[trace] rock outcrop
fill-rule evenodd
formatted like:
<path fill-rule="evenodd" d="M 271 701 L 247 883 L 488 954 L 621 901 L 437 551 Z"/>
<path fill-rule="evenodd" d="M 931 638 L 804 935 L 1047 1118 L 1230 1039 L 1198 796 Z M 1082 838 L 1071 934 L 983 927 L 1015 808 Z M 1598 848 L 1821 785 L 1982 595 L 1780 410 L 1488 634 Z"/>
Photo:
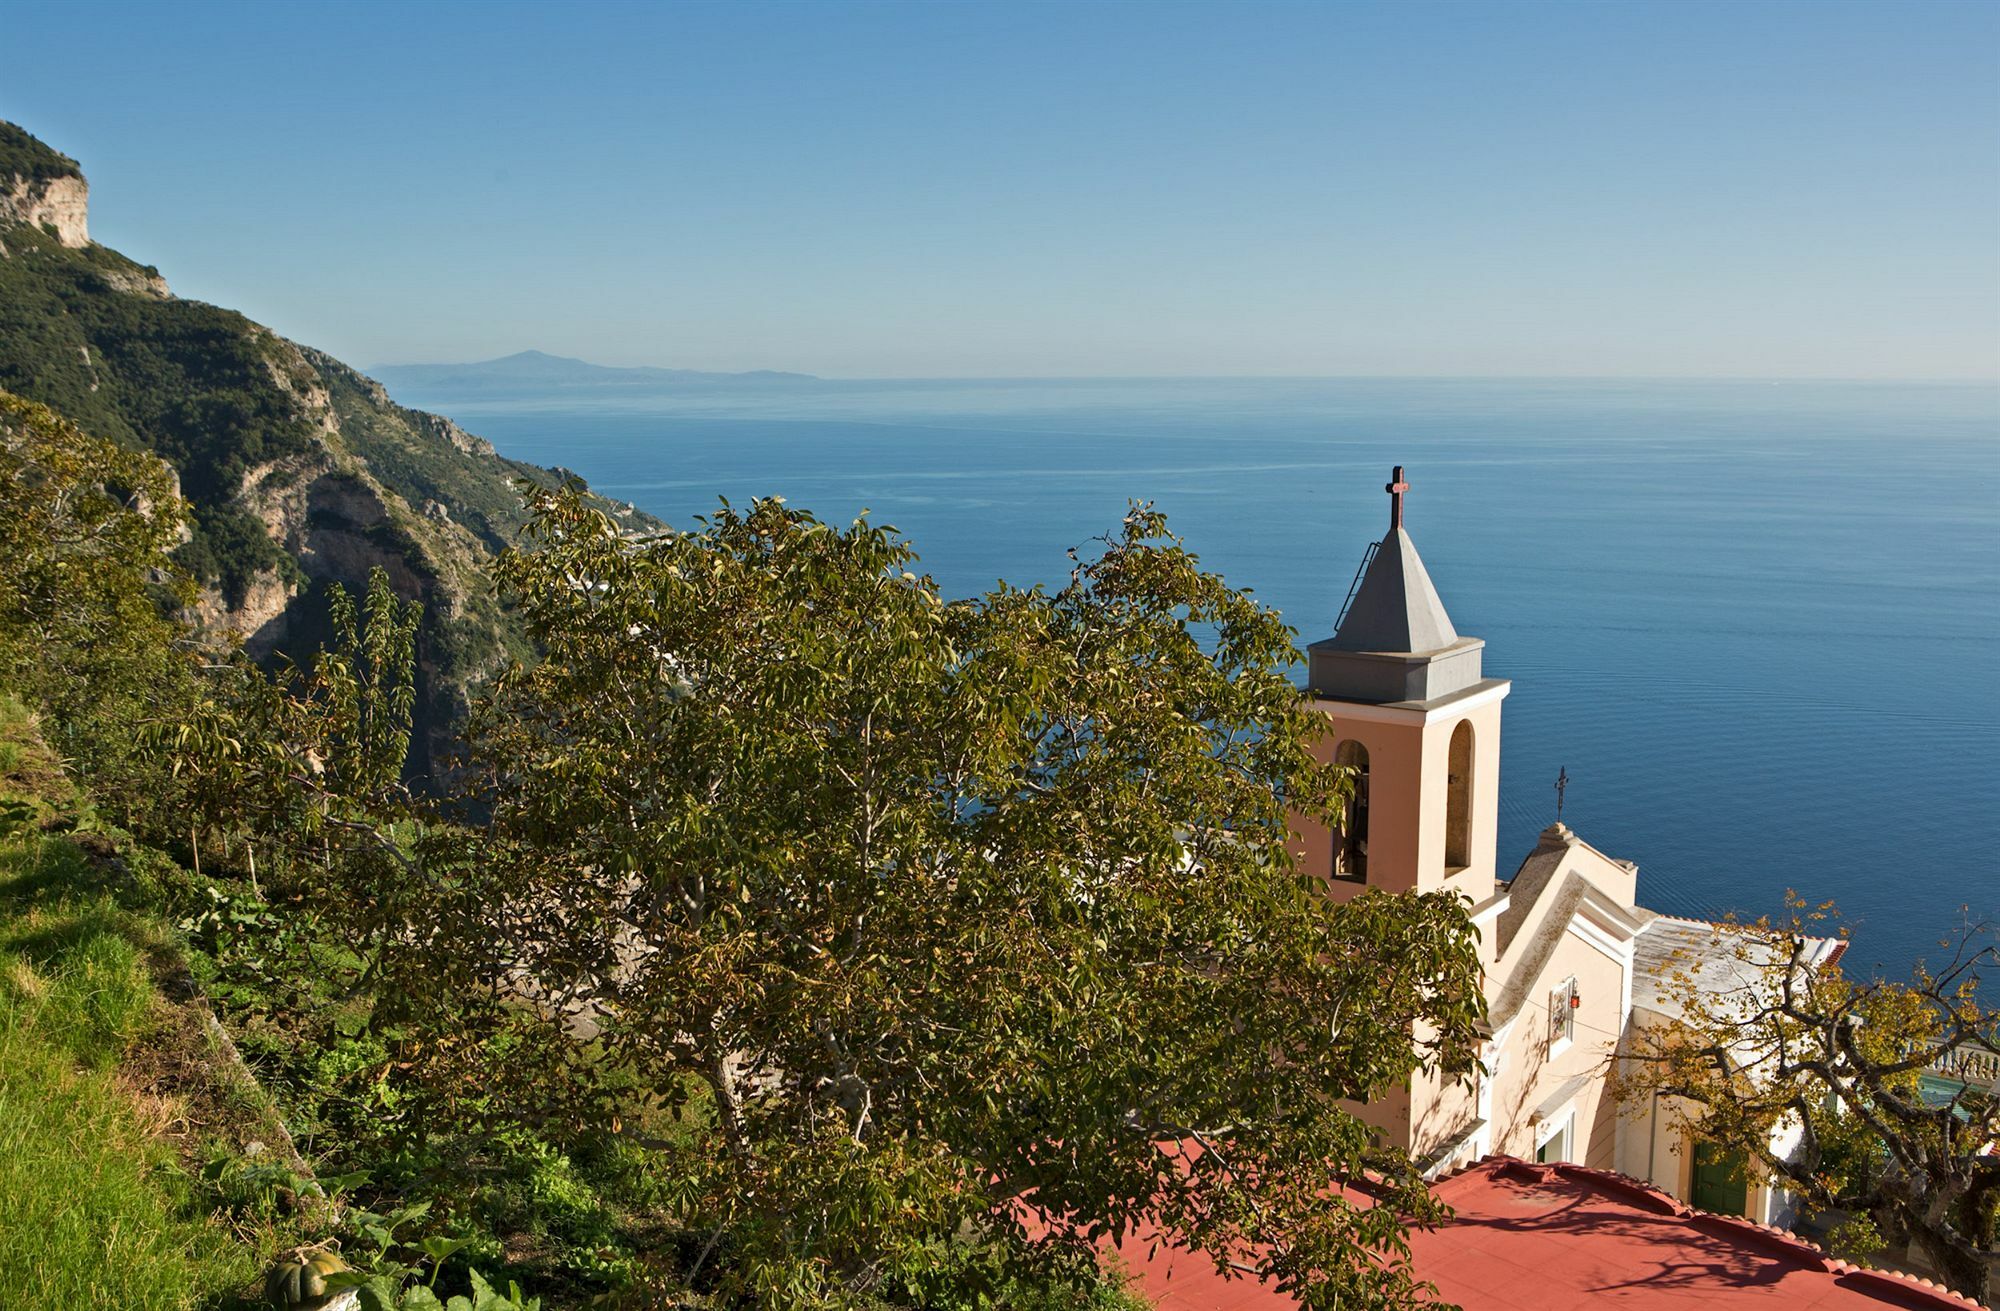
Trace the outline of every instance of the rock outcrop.
<path fill-rule="evenodd" d="M 11 182 L 11 186 L 0 186 L 0 223 L 16 223 L 49 229 L 65 247 L 76 248 L 88 246 L 88 187 L 82 175 L 41 180 L 19 177 L 0 179 L 0 185 Z"/>

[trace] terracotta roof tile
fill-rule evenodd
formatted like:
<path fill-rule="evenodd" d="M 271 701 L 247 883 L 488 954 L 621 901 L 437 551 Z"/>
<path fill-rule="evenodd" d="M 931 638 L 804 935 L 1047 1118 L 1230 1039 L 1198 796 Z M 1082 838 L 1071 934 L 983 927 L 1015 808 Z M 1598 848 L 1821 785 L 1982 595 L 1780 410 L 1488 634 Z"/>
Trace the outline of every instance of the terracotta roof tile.
<path fill-rule="evenodd" d="M 1411 1233 L 1414 1272 L 1468 1311 L 1567 1311 L 1595 1307 L 1684 1311 L 1706 1308 L 1752 1311 L 1869 1311 L 1886 1306 L 1916 1311 L 1977 1311 L 1977 1305 L 1925 1280 L 1857 1268 L 1784 1231 L 1692 1209 L 1639 1181 L 1575 1165 L 1538 1165 L 1496 1156 L 1438 1181 L 1434 1191 L 1456 1211 L 1454 1220 L 1434 1230 Z M 1168 1311 L 1289 1311 L 1294 1299 L 1249 1277 L 1225 1278 L 1206 1256 L 1175 1251 L 1133 1239 L 1120 1248 L 1140 1292 Z"/>

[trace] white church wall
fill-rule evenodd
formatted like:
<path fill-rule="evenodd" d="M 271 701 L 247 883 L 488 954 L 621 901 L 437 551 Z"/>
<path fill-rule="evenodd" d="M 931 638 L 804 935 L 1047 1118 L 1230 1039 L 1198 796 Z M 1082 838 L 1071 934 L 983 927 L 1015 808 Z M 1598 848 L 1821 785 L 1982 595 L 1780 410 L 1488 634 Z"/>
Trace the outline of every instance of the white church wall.
<path fill-rule="evenodd" d="M 1528 985 L 1527 999 L 1501 1050 L 1492 1095 L 1492 1150 L 1533 1159 L 1546 1125 L 1573 1114 L 1576 1119 L 1567 1158 L 1603 1169 L 1616 1166 L 1616 1109 L 1607 1101 L 1606 1078 L 1618 1041 L 1628 965 L 1571 927 L 1565 931 L 1547 962 Z M 1568 1037 L 1555 1034 L 1550 1023 L 1551 996 L 1573 978 L 1581 1005 L 1572 1011 Z"/>

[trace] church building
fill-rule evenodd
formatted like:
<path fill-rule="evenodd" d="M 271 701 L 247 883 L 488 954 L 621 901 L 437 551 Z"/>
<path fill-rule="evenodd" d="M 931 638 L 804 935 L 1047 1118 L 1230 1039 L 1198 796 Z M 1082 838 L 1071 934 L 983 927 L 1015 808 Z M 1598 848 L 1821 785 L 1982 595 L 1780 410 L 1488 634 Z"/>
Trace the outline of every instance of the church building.
<path fill-rule="evenodd" d="M 1399 466 L 1390 484 L 1390 529 L 1367 553 L 1333 635 L 1309 646 L 1308 694 L 1332 724 L 1322 748 L 1330 759 L 1355 770 L 1355 788 L 1340 822 L 1332 828 L 1294 816 L 1295 854 L 1337 900 L 1367 890 L 1456 892 L 1466 900 L 1479 937 L 1490 1023 L 1474 1084 L 1424 1077 L 1365 1108 L 1365 1118 L 1439 1176 L 1497 1153 L 1538 1162 L 1568 1162 L 1633 1176 L 1697 1207 L 1781 1225 L 1792 1218 L 1783 1193 L 1760 1186 L 1690 1137 L 1674 1107 L 1619 1108 L 1607 1089 L 1613 1062 L 1634 1026 L 1671 1020 L 1668 977 L 1708 952 L 1726 955 L 1714 926 L 1657 914 L 1638 905 L 1637 866 L 1601 852 L 1558 821 L 1503 879 L 1497 860 L 1500 743 L 1509 681 L 1486 676 L 1483 640 L 1458 633 L 1402 520 L 1407 483 Z M 1830 963 L 1840 944 L 1824 943 L 1820 963 Z"/>

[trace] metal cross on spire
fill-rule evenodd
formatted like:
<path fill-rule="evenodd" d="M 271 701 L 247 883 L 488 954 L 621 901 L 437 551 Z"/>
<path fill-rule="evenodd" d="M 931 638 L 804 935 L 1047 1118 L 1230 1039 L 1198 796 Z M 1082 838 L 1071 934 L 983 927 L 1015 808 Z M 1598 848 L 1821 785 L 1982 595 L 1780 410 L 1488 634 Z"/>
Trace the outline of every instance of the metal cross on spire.
<path fill-rule="evenodd" d="M 1391 498 L 1391 532 L 1400 529 L 1403 524 L 1403 496 L 1411 487 L 1405 479 L 1403 466 L 1394 466 L 1392 480 L 1385 487 Z"/>
<path fill-rule="evenodd" d="M 1561 824 L 1566 790 L 1569 782 L 1566 772 L 1566 767 L 1559 767 L 1559 774 L 1555 784 L 1555 789 L 1557 798 L 1556 811 L 1556 823 Z"/>

